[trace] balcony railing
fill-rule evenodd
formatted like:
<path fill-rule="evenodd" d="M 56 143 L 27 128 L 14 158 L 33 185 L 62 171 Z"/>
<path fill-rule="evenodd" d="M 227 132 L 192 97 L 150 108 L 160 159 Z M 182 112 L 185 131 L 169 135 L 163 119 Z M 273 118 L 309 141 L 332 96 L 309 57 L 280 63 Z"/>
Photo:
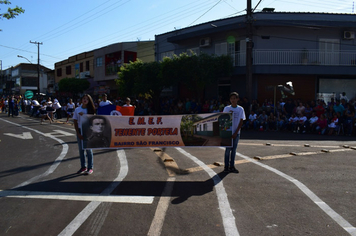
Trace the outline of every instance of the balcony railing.
<path fill-rule="evenodd" d="M 308 50 L 305 49 L 301 50 L 253 50 L 253 65 L 317 65 L 340 66 L 356 66 L 356 51 L 344 51 L 330 52 L 318 50 Z M 247 53 L 243 52 L 232 55 L 234 63 L 234 66 L 246 66 L 246 54 Z"/>

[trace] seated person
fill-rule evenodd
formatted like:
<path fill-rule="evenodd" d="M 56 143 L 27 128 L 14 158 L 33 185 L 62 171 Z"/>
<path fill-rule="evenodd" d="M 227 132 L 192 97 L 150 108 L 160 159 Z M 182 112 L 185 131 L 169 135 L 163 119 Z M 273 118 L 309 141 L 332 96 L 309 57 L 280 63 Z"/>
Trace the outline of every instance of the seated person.
<path fill-rule="evenodd" d="M 295 113 L 293 113 L 291 117 L 288 119 L 287 128 L 290 131 L 295 131 L 299 118 L 297 117 Z"/>
<path fill-rule="evenodd" d="M 254 111 L 251 111 L 251 112 L 248 119 L 246 123 L 246 127 L 247 129 L 252 128 L 256 128 L 256 124 L 255 126 L 256 122 L 257 116 Z"/>
<path fill-rule="evenodd" d="M 329 133 L 327 134 L 332 135 L 335 129 L 338 124 L 339 120 L 338 119 L 337 113 L 335 113 L 334 112 L 333 117 L 328 125 L 329 131 Z"/>
<path fill-rule="evenodd" d="M 267 124 L 267 118 L 268 118 L 265 111 L 261 111 L 263 112 L 259 115 L 257 119 L 260 131 L 266 130 Z"/>
<path fill-rule="evenodd" d="M 305 125 L 305 131 L 307 132 L 311 132 L 315 131 L 316 125 L 317 127 L 317 122 L 319 118 L 317 117 L 315 112 L 313 112 L 311 118 L 308 118 L 310 119 L 306 121 L 304 127 Z"/>
<path fill-rule="evenodd" d="M 296 132 L 300 132 L 305 133 L 306 131 L 304 127 L 305 125 L 306 120 L 307 122 L 307 117 L 303 114 L 305 113 L 301 113 L 298 118 L 296 130 Z"/>
<path fill-rule="evenodd" d="M 273 113 L 272 111 L 268 117 L 267 122 L 267 126 L 268 130 L 276 130 L 276 124 L 277 120 Z"/>
<path fill-rule="evenodd" d="M 316 122 L 316 131 L 320 133 L 318 134 L 324 134 L 326 130 L 327 126 L 327 119 L 326 119 L 324 114 L 321 114 L 317 121 Z"/>

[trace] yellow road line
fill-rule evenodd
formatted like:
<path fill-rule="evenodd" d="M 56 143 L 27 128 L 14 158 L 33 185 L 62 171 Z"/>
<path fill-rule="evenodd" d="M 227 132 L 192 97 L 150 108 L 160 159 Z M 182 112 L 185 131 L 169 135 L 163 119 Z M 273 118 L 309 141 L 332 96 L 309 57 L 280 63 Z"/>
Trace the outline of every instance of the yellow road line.
<path fill-rule="evenodd" d="M 201 171 L 204 169 L 201 166 L 189 168 L 184 170 L 180 169 L 174 159 L 160 149 L 155 148 L 151 148 L 161 159 L 166 168 L 167 172 L 168 172 L 169 176 L 175 176 L 178 174 L 186 174 Z M 262 157 L 258 157 L 259 160 L 268 160 L 298 156 L 315 155 L 324 153 L 326 152 L 320 151 L 310 151 L 312 152 L 307 152 L 293 153 L 266 156 Z M 348 148 L 344 148 L 342 149 L 326 150 L 329 152 L 338 152 L 351 151 L 355 149 L 352 149 Z M 235 165 L 249 163 L 250 161 L 245 159 L 243 160 L 239 160 L 235 161 Z M 220 164 L 209 164 L 208 167 L 212 169 L 223 166 L 223 164 L 219 165 Z M 331 147 L 336 148 L 341 146 L 309 146 L 312 147 Z M 245 145 L 249 145 L 262 146 L 265 144 L 249 144 L 245 143 Z M 290 145 L 293 146 L 303 146 L 301 145 Z M 278 144 L 275 146 L 284 146 Z"/>
<path fill-rule="evenodd" d="M 318 154 L 322 154 L 326 152 L 320 151 L 315 151 L 313 152 L 304 152 L 296 153 L 290 154 L 292 153 L 287 154 L 275 155 L 260 157 L 258 158 L 261 160 L 268 160 L 282 158 L 297 156 L 314 155 Z M 326 150 L 329 152 L 342 152 L 351 151 L 354 149 L 344 149 L 346 148 L 342 149 Z"/>
<path fill-rule="evenodd" d="M 252 146 L 272 146 L 289 147 L 305 147 L 305 145 L 289 144 L 277 144 L 269 143 L 269 145 L 266 145 L 266 143 L 249 143 L 239 142 L 239 145 Z M 318 145 L 311 145 L 308 147 L 323 148 L 339 148 L 342 146 L 336 146 Z"/>
<path fill-rule="evenodd" d="M 160 148 L 151 148 L 151 150 L 155 152 L 157 155 L 162 161 L 165 166 L 167 172 L 170 177 L 173 177 L 177 175 L 175 174 L 181 174 L 182 172 L 182 170 L 180 170 L 177 164 L 172 157 L 170 157 L 167 153 L 163 152 Z"/>

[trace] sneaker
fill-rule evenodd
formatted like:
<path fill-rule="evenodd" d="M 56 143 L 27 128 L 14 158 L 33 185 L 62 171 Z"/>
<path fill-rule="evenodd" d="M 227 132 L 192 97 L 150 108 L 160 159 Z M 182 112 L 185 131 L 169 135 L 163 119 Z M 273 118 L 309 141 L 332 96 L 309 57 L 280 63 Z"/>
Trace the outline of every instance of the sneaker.
<path fill-rule="evenodd" d="M 87 170 L 86 166 L 85 168 L 81 168 L 77 173 L 77 174 L 81 174 L 87 171 Z"/>
<path fill-rule="evenodd" d="M 89 175 L 93 173 L 93 169 L 89 169 L 86 173 L 86 175 Z"/>
<path fill-rule="evenodd" d="M 230 167 L 229 171 L 235 173 L 239 173 L 239 171 L 234 167 Z"/>
<path fill-rule="evenodd" d="M 224 170 L 224 172 L 229 172 L 229 168 L 227 167 L 225 167 Z"/>

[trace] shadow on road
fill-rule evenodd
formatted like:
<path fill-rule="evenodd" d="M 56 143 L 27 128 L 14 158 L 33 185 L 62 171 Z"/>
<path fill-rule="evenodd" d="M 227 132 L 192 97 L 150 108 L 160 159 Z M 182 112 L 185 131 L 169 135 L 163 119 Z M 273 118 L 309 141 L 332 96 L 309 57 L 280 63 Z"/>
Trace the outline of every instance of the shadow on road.
<path fill-rule="evenodd" d="M 90 181 L 86 180 L 80 181 L 66 181 L 70 179 L 74 180 L 76 178 L 90 178 L 92 177 L 76 174 L 71 174 L 55 179 L 31 184 L 11 190 L 26 191 L 33 191 L 40 192 L 44 194 L 53 192 L 87 194 L 99 195 L 102 192 L 110 185 L 114 182 L 108 181 Z M 179 204 L 184 202 L 192 196 L 201 196 L 213 191 L 215 185 L 222 181 L 229 173 L 222 172 L 217 174 L 212 178 L 208 179 L 205 181 L 178 181 L 174 182 L 174 187 L 172 193 L 168 196 L 163 197 L 173 197 L 172 204 Z M 111 194 L 111 196 L 151 196 L 160 197 L 164 191 L 167 181 L 123 181 Z"/>

